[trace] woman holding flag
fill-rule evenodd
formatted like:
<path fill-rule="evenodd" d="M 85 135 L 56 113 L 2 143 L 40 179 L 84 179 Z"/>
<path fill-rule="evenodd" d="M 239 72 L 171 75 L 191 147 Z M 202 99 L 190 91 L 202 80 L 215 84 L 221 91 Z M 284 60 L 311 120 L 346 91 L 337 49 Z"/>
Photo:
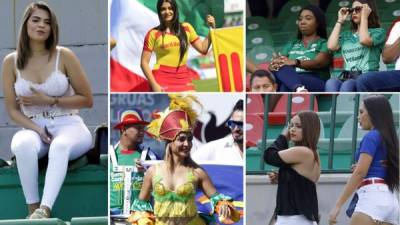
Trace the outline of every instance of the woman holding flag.
<path fill-rule="evenodd" d="M 162 113 L 158 113 L 156 118 L 147 126 L 147 132 L 151 135 L 160 140 L 164 140 L 166 144 L 165 156 L 162 162 L 151 167 L 147 170 L 144 178 L 142 188 L 138 198 L 133 203 L 131 209 L 133 212 L 128 220 L 133 224 L 154 224 L 158 225 L 175 224 L 200 225 L 205 225 L 207 220 L 211 219 L 210 215 L 199 216 L 195 200 L 196 189 L 199 187 L 210 200 L 212 213 L 216 212 L 219 216 L 220 222 L 229 224 L 236 222 L 240 219 L 239 213 L 235 210 L 228 196 L 218 193 L 206 171 L 194 162 L 190 156 L 190 152 L 192 147 L 193 132 L 198 116 L 192 107 L 192 103 L 198 103 L 197 99 L 193 96 L 170 95 L 171 101 L 169 107 Z M 151 192 L 154 198 L 154 209 L 149 200 Z"/>
<path fill-rule="evenodd" d="M 150 30 L 145 37 L 143 49 L 141 57 L 141 67 L 150 84 L 153 91 L 158 92 L 194 91 L 194 86 L 192 83 L 192 78 L 186 65 L 188 55 L 189 43 L 200 53 L 207 54 L 211 43 L 210 37 L 206 37 L 204 40 L 200 40 L 191 24 L 185 22 L 179 23 L 179 12 L 175 0 L 159 0 L 157 3 L 157 13 L 160 21 L 160 25 Z M 153 50 L 156 54 L 156 63 L 151 71 L 149 64 Z M 209 14 L 206 20 L 210 27 L 215 28 L 215 18 Z"/>

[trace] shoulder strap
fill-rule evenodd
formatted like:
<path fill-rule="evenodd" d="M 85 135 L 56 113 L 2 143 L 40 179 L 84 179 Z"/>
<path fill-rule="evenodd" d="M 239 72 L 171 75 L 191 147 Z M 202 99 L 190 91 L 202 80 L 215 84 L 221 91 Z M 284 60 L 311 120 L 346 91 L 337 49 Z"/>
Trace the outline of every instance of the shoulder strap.
<path fill-rule="evenodd" d="M 57 71 L 59 67 L 58 68 L 59 60 L 60 52 L 60 48 L 57 47 L 56 50 L 57 48 L 56 52 L 57 51 L 55 67 L 55 71 Z"/>
<path fill-rule="evenodd" d="M 20 76 L 20 72 L 17 66 L 17 53 L 16 51 L 14 56 L 15 68 L 18 79 Z"/>
<path fill-rule="evenodd" d="M 196 180 L 197 180 L 194 172 L 194 168 L 191 168 L 188 173 L 187 176 L 187 181 L 190 182 L 196 182 Z"/>
<path fill-rule="evenodd" d="M 118 162 L 117 160 L 115 151 L 116 151 L 119 145 L 119 142 L 117 142 L 117 144 L 113 146 L 110 145 L 109 150 L 109 152 L 111 160 L 113 166 L 118 166 Z"/>
<path fill-rule="evenodd" d="M 154 174 L 153 177 L 153 184 L 160 182 L 162 179 L 161 175 L 159 174 L 158 173 L 159 168 L 160 164 L 159 162 L 158 164 L 156 164 L 154 168 L 155 168 Z"/>

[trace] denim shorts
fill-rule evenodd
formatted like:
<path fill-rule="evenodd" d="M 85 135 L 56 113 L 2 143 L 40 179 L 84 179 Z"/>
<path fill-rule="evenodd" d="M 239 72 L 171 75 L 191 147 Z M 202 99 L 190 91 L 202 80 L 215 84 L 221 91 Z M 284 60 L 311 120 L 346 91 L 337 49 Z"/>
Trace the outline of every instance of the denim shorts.
<path fill-rule="evenodd" d="M 399 203 L 398 198 L 396 193 L 391 192 L 386 184 L 370 184 L 362 187 L 357 191 L 359 198 L 354 212 L 360 212 L 370 216 L 373 220 L 383 222 L 399 225 Z"/>

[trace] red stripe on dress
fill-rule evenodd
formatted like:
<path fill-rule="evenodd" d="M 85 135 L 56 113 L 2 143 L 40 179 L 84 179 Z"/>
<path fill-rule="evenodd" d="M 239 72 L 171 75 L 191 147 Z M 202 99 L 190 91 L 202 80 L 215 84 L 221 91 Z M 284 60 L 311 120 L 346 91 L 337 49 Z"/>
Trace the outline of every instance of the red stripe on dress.
<path fill-rule="evenodd" d="M 146 35 L 144 41 L 143 50 L 151 51 L 153 50 L 149 48 L 149 41 L 150 35 L 153 30 L 150 30 Z"/>
<path fill-rule="evenodd" d="M 183 30 L 190 33 L 190 30 L 188 25 L 183 25 L 182 23 L 182 27 L 185 29 Z"/>
<path fill-rule="evenodd" d="M 225 92 L 230 92 L 231 90 L 231 88 L 229 76 L 229 67 L 227 57 L 225 54 L 220 54 L 218 57 L 219 64 L 220 68 L 220 75 L 222 87 L 222 90 Z"/>
<path fill-rule="evenodd" d="M 196 38 L 196 39 L 189 43 L 191 43 L 192 44 L 198 40 L 199 40 L 199 37 Z"/>
<path fill-rule="evenodd" d="M 243 89 L 243 84 L 241 66 L 241 62 L 238 53 L 235 52 L 231 54 L 231 58 L 233 77 L 235 87 L 235 91 L 242 91 Z"/>

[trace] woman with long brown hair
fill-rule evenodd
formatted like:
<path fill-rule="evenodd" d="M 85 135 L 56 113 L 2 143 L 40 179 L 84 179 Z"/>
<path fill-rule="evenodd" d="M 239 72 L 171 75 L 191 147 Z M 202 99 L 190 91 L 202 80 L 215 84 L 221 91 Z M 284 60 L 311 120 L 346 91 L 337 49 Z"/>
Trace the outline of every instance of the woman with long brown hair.
<path fill-rule="evenodd" d="M 356 91 L 356 81 L 358 76 L 362 76 L 363 73 L 379 70 L 380 56 L 384 45 L 385 37 L 385 30 L 380 25 L 379 17 L 377 11 L 376 5 L 374 0 L 354 0 L 351 8 L 342 7 L 338 12 L 338 19 L 328 40 L 327 47 L 332 51 L 336 51 L 340 50 L 344 60 L 344 70 L 338 78 L 332 78 L 326 82 L 325 89 L 326 92 L 335 92 L 339 91 L 344 92 L 352 92 Z M 342 32 L 341 33 L 342 27 L 348 15 L 351 15 L 351 30 Z"/>
<path fill-rule="evenodd" d="M 278 187 L 275 212 L 276 217 L 276 225 L 292 224 L 301 225 L 311 225 L 319 222 L 318 205 L 316 186 L 320 176 L 320 159 L 317 150 L 317 145 L 320 133 L 320 121 L 318 116 L 315 112 L 309 111 L 301 111 L 292 118 L 288 128 L 277 138 L 273 144 L 264 151 L 264 161 L 268 164 L 279 167 L 278 178 Z M 294 147 L 289 148 L 288 141 L 293 142 Z"/>
<path fill-rule="evenodd" d="M 28 218 L 33 219 L 48 218 L 66 175 L 69 160 L 76 159 L 88 151 L 92 143 L 91 134 L 78 113 L 78 109 L 91 107 L 93 103 L 91 89 L 83 69 L 74 53 L 65 47 L 58 46 L 58 29 L 57 18 L 47 3 L 38 1 L 30 4 L 25 11 L 21 27 L 16 51 L 6 56 L 3 63 L 2 71 L 5 105 L 11 120 L 23 128 L 12 137 L 11 149 L 16 158 L 18 170 L 29 213 Z M 38 160 L 48 154 L 49 160 L 45 179 L 42 199 L 39 198 L 38 183 Z"/>

